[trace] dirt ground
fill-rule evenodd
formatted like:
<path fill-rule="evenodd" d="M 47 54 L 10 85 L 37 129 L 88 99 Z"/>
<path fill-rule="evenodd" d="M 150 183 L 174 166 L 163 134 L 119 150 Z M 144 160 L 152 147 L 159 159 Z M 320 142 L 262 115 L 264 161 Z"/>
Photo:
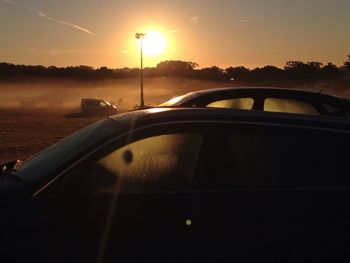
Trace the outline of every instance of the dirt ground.
<path fill-rule="evenodd" d="M 20 109 L 13 108 L 9 109 L 0 109 L 0 163 L 18 159 L 25 159 L 51 145 L 61 139 L 88 125 L 97 121 L 104 117 L 74 118 L 65 116 L 73 112 L 75 110 L 61 110 L 57 111 L 45 109 L 30 109 L 26 110 Z"/>

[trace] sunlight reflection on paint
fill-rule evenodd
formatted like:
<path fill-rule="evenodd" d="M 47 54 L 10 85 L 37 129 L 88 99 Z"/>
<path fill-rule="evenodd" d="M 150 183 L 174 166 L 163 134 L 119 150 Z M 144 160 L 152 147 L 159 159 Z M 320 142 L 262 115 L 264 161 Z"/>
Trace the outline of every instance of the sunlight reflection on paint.
<path fill-rule="evenodd" d="M 151 113 L 156 113 L 161 112 L 169 110 L 165 108 L 153 108 L 151 109 L 146 110 Z"/>

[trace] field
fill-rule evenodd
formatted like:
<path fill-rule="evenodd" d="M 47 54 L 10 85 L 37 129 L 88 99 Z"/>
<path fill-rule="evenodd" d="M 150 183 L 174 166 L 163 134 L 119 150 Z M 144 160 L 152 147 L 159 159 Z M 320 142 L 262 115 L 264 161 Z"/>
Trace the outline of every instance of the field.
<path fill-rule="evenodd" d="M 23 109 L 2 109 L 0 113 L 0 136 L 1 140 L 0 151 L 0 163 L 16 159 L 25 159 L 56 142 L 60 139 L 80 129 L 85 126 L 98 120 L 98 117 L 90 118 L 69 118 L 65 116 L 71 112 L 66 110 L 56 111 L 41 109 L 21 110 Z"/>
<path fill-rule="evenodd" d="M 0 91 L 2 95 L 0 98 L 0 163 L 16 159 L 25 159 L 56 142 L 62 138 L 102 118 L 100 117 L 89 117 L 91 118 L 71 117 L 70 115 L 79 111 L 79 105 L 81 98 L 92 97 L 100 97 L 115 102 L 119 108 L 121 112 L 131 110 L 139 101 L 139 84 L 138 79 L 128 79 L 130 80 L 108 81 L 96 83 L 71 82 L 63 81 L 41 81 L 29 83 L 11 84 L 0 84 Z M 145 100 L 146 104 L 156 105 L 178 95 L 194 90 L 227 86 L 232 86 L 232 83 L 222 83 L 193 80 L 156 78 L 157 79 L 146 79 L 145 84 Z M 25 109 L 20 107 L 21 101 L 29 101 L 35 101 L 35 109 Z M 59 109 L 53 109 L 49 107 L 49 102 L 55 100 L 59 100 L 63 102 L 63 107 Z M 349 98 L 349 94 L 348 90 L 344 91 L 331 90 L 327 93 L 337 94 Z M 311 89 L 317 89 L 317 87 Z"/>
<path fill-rule="evenodd" d="M 0 98 L 0 164 L 11 160 L 20 159 L 25 159 L 56 142 L 66 136 L 104 117 L 91 117 L 87 118 L 75 117 L 71 117 L 72 114 L 79 112 L 79 107 L 81 98 L 98 97 L 103 98 L 116 103 L 122 113 L 129 110 L 139 103 L 139 79 L 132 79 L 128 80 L 121 80 L 116 82 L 108 81 L 96 83 L 92 83 L 61 81 L 40 81 L 28 83 L 22 83 L 0 84 L 0 91 L 2 95 Z M 146 104 L 156 105 L 178 95 L 194 90 L 223 86 L 223 83 L 208 82 L 192 80 L 170 79 L 159 78 L 145 81 L 145 100 Z M 21 101 L 35 101 L 35 109 L 20 108 Z M 59 109 L 53 109 L 49 107 L 50 101 L 56 101 L 59 100 L 63 102 L 63 107 Z"/>

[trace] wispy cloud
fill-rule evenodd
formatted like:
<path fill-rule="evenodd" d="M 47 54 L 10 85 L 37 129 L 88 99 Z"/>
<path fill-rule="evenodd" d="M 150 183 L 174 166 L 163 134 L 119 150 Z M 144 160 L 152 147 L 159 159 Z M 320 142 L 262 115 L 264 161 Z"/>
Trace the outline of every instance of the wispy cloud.
<path fill-rule="evenodd" d="M 76 29 L 87 33 L 91 35 L 96 35 L 96 34 L 85 28 L 78 25 L 63 21 L 58 20 L 54 20 L 63 25 L 69 26 Z"/>
<path fill-rule="evenodd" d="M 1 0 L 2 2 L 13 5 L 17 7 L 23 8 L 25 9 L 34 10 L 30 8 L 23 5 L 10 0 Z"/>
<path fill-rule="evenodd" d="M 56 19 L 46 14 L 45 13 L 31 7 L 20 4 L 11 0 L 0 0 L 1 1 L 8 4 L 15 6 L 15 7 L 24 9 L 29 10 L 33 12 L 40 17 L 47 20 L 61 24 L 75 29 L 89 34 L 91 35 L 95 35 L 94 33 L 87 29 L 83 27 L 76 24 L 75 24 L 61 20 Z"/>
<path fill-rule="evenodd" d="M 172 33 L 178 33 L 179 31 L 175 29 L 173 29 L 168 32 Z"/>
<path fill-rule="evenodd" d="M 194 23 L 194 24 L 198 24 L 199 22 L 200 17 L 198 16 L 192 16 L 194 17 L 190 17 L 190 21 Z"/>

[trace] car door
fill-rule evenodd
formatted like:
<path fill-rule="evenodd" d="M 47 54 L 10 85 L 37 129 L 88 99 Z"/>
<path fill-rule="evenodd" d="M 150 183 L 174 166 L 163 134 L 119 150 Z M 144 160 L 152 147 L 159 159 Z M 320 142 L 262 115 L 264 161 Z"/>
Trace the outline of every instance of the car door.
<path fill-rule="evenodd" d="M 349 151 L 349 133 L 320 130 L 316 129 L 274 125 L 244 124 L 208 120 L 199 122 L 157 125 L 126 134 L 98 150 L 57 181 L 66 191 L 75 174 L 79 177 L 77 192 L 82 191 L 78 208 L 75 229 L 84 258 L 106 261 L 125 259 L 197 260 L 202 259 L 223 260 L 260 255 L 267 260 L 287 260 L 296 261 L 310 257 L 337 255 L 344 256 L 349 230 L 349 210 L 346 205 L 349 195 L 347 177 L 342 173 Z"/>
<path fill-rule="evenodd" d="M 25 261 L 48 262 L 61 262 L 69 259 L 70 255 L 65 254 L 65 247 L 71 240 L 73 216 L 75 210 L 73 201 L 66 198 L 55 197 L 41 198 L 36 198 L 29 196 L 19 196 L 17 197 L 5 198 L 0 201 L 1 212 L 0 223 L 0 249 L 1 257 L 3 262 L 21 262 Z"/>
<path fill-rule="evenodd" d="M 198 190 L 196 195 L 197 205 L 193 224 L 201 227 L 197 230 L 203 237 L 198 245 L 207 256 L 219 259 L 236 258 L 255 259 L 274 261 L 301 261 L 318 260 L 322 258 L 343 260 L 348 259 L 350 211 L 348 207 L 350 181 L 346 172 L 346 160 L 350 152 L 350 138 L 348 132 L 338 132 L 299 127 L 267 126 L 259 124 L 242 126 L 234 124 L 215 125 L 216 135 L 207 139 L 199 158 L 199 170 L 194 185 Z"/>
<path fill-rule="evenodd" d="M 156 125 L 128 133 L 106 144 L 83 160 L 41 193 L 37 196 L 49 196 L 73 194 L 75 200 L 79 200 L 80 204 L 75 211 L 75 228 L 83 252 L 80 256 L 85 259 L 93 259 L 104 261 L 134 257 L 142 258 L 158 257 L 163 259 L 174 256 L 177 252 L 191 249 L 189 240 L 187 240 L 193 215 L 193 208 L 192 183 L 204 137 L 205 126 L 201 124 L 179 123 Z"/>

